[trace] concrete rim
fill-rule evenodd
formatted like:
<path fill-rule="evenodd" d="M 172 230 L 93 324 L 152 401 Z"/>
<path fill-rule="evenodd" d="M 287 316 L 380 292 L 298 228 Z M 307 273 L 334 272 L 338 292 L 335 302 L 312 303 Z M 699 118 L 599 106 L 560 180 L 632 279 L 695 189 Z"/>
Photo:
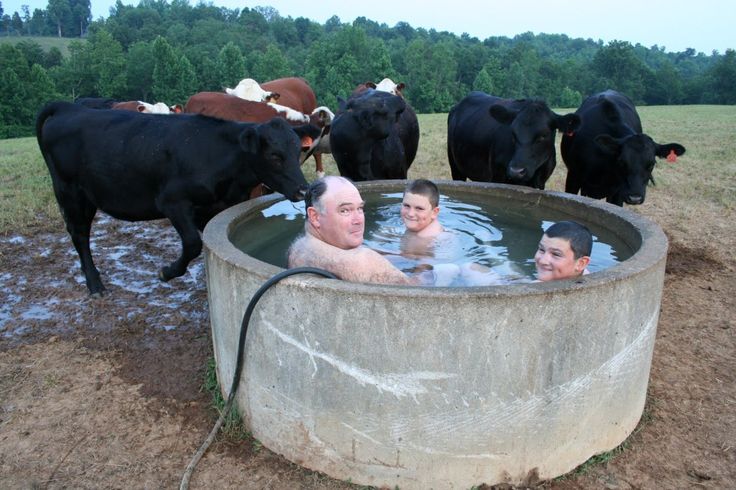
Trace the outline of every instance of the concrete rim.
<path fill-rule="evenodd" d="M 435 180 L 442 193 L 460 188 L 465 192 L 484 194 L 491 192 L 496 196 L 522 201 L 526 204 L 536 196 L 536 204 L 558 211 L 585 216 L 588 221 L 596 222 L 600 227 L 606 222 L 614 225 L 605 228 L 617 235 L 635 252 L 630 258 L 611 267 L 576 279 L 538 283 L 447 288 L 366 284 L 331 280 L 315 276 L 299 275 L 291 277 L 287 281 L 348 293 L 370 295 L 455 297 L 492 297 L 538 294 L 600 286 L 642 273 L 666 258 L 668 241 L 662 229 L 655 222 L 630 210 L 586 197 L 557 191 L 549 191 L 504 184 Z M 285 198 L 282 194 L 271 194 L 241 203 L 223 211 L 210 220 L 203 232 L 203 244 L 214 254 L 233 266 L 244 269 L 266 280 L 284 269 L 251 257 L 235 247 L 230 239 L 233 230 L 253 212 L 263 209 Z M 360 191 L 383 192 L 403 192 L 407 180 L 385 180 L 355 183 Z"/>

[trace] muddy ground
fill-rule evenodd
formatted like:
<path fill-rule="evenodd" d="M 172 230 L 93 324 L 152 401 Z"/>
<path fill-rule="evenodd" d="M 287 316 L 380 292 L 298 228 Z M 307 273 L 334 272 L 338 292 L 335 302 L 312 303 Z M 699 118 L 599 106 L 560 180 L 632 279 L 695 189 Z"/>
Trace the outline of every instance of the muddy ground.
<path fill-rule="evenodd" d="M 90 299 L 78 268 L 78 259 L 58 217 L 50 217 L 47 224 L 27 233 L 0 236 L 0 488 L 176 488 L 190 459 L 211 428 L 217 415 L 203 386 L 206 362 L 212 357 L 202 257 L 193 262 L 186 276 L 163 284 L 157 278 L 158 268 L 178 255 L 178 238 L 165 221 L 132 224 L 99 217 L 93 228 L 94 257 L 110 293 L 101 299 Z M 659 222 L 671 238 L 663 301 L 653 361 L 647 406 L 639 429 L 627 440 L 625 449 L 609 460 L 541 486 L 560 489 L 597 488 L 736 488 L 736 300 L 733 216 L 695 216 L 683 222 L 671 212 L 677 204 L 655 196 L 637 210 Z M 346 489 L 358 487 L 299 468 L 253 441 L 219 437 L 196 469 L 191 488 L 290 489 Z"/>

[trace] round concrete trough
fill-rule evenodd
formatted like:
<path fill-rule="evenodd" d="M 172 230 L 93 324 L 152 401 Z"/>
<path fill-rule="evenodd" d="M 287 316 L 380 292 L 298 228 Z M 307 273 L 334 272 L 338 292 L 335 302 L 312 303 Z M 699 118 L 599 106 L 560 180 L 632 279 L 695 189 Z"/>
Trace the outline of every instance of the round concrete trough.
<path fill-rule="evenodd" d="M 616 447 L 634 430 L 643 411 L 660 306 L 667 248 L 666 236 L 657 225 L 631 211 L 578 196 L 496 184 L 439 182 L 441 193 L 452 194 L 454 188 L 482 195 L 504 196 L 511 206 L 538 206 L 559 211 L 616 234 L 635 252 L 632 257 L 606 270 L 576 280 L 470 288 L 433 288 L 358 284 L 307 275 L 291 276 L 269 289 L 257 305 L 248 331 L 243 374 L 235 400 L 248 428 L 264 446 L 298 464 L 353 483 L 407 489 L 466 489 L 478 484 L 519 483 L 552 478 L 568 472 L 592 456 Z M 232 207 L 212 219 L 203 232 L 212 336 L 219 380 L 225 392 L 232 384 L 240 325 L 245 308 L 256 290 L 269 278 L 284 269 L 254 259 L 234 247 L 229 238 L 233 229 L 247 224 L 248 218 L 282 197 L 267 196 Z M 405 181 L 383 181 L 358 184 L 360 191 L 401 192 Z"/>

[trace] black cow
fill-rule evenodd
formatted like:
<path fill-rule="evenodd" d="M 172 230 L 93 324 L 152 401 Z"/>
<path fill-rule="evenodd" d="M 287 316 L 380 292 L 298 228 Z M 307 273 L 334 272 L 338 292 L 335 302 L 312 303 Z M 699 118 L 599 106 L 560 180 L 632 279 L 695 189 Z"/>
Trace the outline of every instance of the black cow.
<path fill-rule="evenodd" d="M 342 106 L 332 123 L 330 138 L 331 151 L 341 175 L 349 178 L 354 181 L 361 181 L 381 179 L 405 179 L 411 162 L 406 157 L 416 153 L 403 138 L 411 135 L 411 129 L 400 133 L 397 123 L 407 106 L 401 97 L 372 89 L 368 89 L 350 97 Z M 416 135 L 418 142 L 418 124 Z"/>
<path fill-rule="evenodd" d="M 164 281 L 183 275 L 190 261 L 200 254 L 202 245 L 198 231 L 219 211 L 246 199 L 252 187 L 262 181 L 293 201 L 302 200 L 307 184 L 299 166 L 300 131 L 279 118 L 263 124 L 241 123 L 194 115 L 164 116 L 112 110 L 96 110 L 65 102 L 53 102 L 44 107 L 37 116 L 36 129 L 38 143 L 49 170 L 56 198 L 80 260 L 90 294 L 97 296 L 103 294 L 104 288 L 91 256 L 89 240 L 91 224 L 98 209 L 118 219 L 136 221 L 168 218 L 182 239 L 182 254 L 177 260 L 161 269 L 159 276 Z"/>
<path fill-rule="evenodd" d="M 452 108 L 448 116 L 448 159 L 453 179 L 516 184 L 542 189 L 556 166 L 555 143 L 556 130 L 566 132 L 575 130 L 581 122 L 576 114 L 559 115 L 550 110 L 544 101 L 535 99 L 515 100 L 504 99 L 481 92 L 472 92 Z"/>
<path fill-rule="evenodd" d="M 561 153 L 568 170 L 564 191 L 598 199 L 605 198 L 610 203 L 623 206 L 624 201 L 628 204 L 641 204 L 645 201 L 646 187 L 649 181 L 654 182 L 652 174 L 656 157 L 667 157 L 672 153 L 679 156 L 685 152 L 685 148 L 677 143 L 660 145 L 642 131 L 641 121 L 632 101 L 624 95 L 612 90 L 589 96 L 576 112 L 582 118 L 582 124 L 576 133 L 563 135 L 561 146 Z"/>

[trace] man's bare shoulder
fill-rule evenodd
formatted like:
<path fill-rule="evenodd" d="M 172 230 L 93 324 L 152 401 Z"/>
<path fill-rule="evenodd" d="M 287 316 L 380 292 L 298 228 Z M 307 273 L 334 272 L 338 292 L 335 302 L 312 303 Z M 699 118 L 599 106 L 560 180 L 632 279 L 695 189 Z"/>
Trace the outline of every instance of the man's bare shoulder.
<path fill-rule="evenodd" d="M 411 282 L 407 276 L 395 267 L 383 256 L 370 248 L 363 246 L 347 250 L 332 246 L 310 235 L 306 234 L 295 241 L 289 249 L 289 267 L 311 266 L 325 269 L 333 273 L 341 279 L 354 282 L 362 282 L 392 284 L 410 284 Z"/>

